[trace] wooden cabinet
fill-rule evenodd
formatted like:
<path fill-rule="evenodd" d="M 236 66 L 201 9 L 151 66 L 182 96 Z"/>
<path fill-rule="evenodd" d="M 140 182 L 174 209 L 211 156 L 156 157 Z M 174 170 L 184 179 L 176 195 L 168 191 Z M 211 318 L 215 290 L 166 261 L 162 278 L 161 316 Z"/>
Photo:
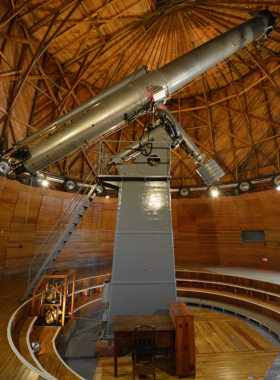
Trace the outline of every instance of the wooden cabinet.
<path fill-rule="evenodd" d="M 169 302 L 169 308 L 170 316 L 176 330 L 175 334 L 176 364 L 176 372 L 177 376 L 183 377 L 188 376 L 194 376 L 194 378 L 196 374 L 195 359 L 195 345 L 194 322 L 194 318 L 191 312 L 188 308 L 185 303 L 181 302 Z"/>

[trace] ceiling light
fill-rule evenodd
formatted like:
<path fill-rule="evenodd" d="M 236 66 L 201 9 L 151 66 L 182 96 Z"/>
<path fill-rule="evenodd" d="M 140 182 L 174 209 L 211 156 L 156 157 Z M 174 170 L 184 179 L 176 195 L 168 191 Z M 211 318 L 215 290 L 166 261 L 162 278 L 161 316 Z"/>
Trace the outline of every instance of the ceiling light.
<path fill-rule="evenodd" d="M 106 195 L 105 198 L 109 198 L 109 195 Z"/>
<path fill-rule="evenodd" d="M 238 188 L 241 193 L 247 193 L 251 191 L 253 187 L 251 181 L 247 180 L 245 181 L 243 181 L 238 184 Z"/>
<path fill-rule="evenodd" d="M 208 196 L 215 197 L 219 196 L 221 193 L 220 189 L 218 185 L 212 185 L 214 186 L 209 186 L 207 190 Z"/>
<path fill-rule="evenodd" d="M 191 191 L 189 187 L 182 187 L 184 188 L 180 188 L 179 191 L 179 195 L 183 198 L 188 198 L 190 197 L 192 192 Z"/>
<path fill-rule="evenodd" d="M 68 192 L 73 192 L 77 189 L 77 185 L 76 181 L 75 181 L 71 179 L 65 179 L 63 183 L 63 185 L 64 189 Z"/>
<path fill-rule="evenodd" d="M 47 185 L 48 187 L 48 181 L 44 180 L 42 182 L 42 186 L 46 187 Z"/>
<path fill-rule="evenodd" d="M 100 183 L 96 185 L 95 191 L 97 196 L 103 196 L 105 192 L 105 187 Z"/>
<path fill-rule="evenodd" d="M 0 162 L 0 175 L 4 176 L 8 174 L 10 170 L 10 165 L 8 161 L 3 159 Z"/>
<path fill-rule="evenodd" d="M 279 188 L 280 186 L 280 174 L 276 174 L 278 175 L 273 176 L 272 181 L 273 186 L 278 190 L 280 190 Z"/>

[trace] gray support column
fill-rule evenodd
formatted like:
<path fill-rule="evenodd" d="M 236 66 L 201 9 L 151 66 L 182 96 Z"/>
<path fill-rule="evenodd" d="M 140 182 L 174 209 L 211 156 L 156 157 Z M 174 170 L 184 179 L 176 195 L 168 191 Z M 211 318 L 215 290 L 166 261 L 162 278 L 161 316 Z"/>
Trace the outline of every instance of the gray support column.
<path fill-rule="evenodd" d="M 124 315 L 153 315 L 169 313 L 169 302 L 176 302 L 176 287 L 171 207 L 169 180 L 165 181 L 150 181 L 146 182 L 142 181 L 123 181 L 120 186 L 118 212 L 115 240 L 112 279 L 111 285 L 107 331 L 107 339 L 113 339 L 112 328 L 115 316 Z"/>

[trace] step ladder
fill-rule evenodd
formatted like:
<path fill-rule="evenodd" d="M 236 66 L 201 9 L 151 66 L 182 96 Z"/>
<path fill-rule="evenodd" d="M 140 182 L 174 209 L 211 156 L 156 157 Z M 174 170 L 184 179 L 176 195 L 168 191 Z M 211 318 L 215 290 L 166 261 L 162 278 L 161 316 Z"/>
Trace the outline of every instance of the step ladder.
<path fill-rule="evenodd" d="M 87 180 L 94 171 L 95 166 L 82 185 L 62 215 L 59 219 L 46 239 L 30 263 L 28 277 L 28 286 L 26 291 L 20 301 L 22 302 L 32 293 L 42 276 L 44 276 L 53 265 L 59 254 L 65 245 L 95 197 L 97 192 L 97 188 L 98 184 L 94 183 L 95 177 L 85 188 Z M 81 193 L 82 189 L 86 189 L 69 214 L 58 229 L 56 231 L 56 228 L 61 221 L 80 193 Z M 33 266 L 35 261 L 39 256 L 41 252 L 43 252 L 38 262 L 37 272 L 31 283 L 31 275 Z M 53 243 L 55 244 L 48 255 L 45 255 Z M 65 225 L 72 215 L 71 219 L 65 228 Z"/>

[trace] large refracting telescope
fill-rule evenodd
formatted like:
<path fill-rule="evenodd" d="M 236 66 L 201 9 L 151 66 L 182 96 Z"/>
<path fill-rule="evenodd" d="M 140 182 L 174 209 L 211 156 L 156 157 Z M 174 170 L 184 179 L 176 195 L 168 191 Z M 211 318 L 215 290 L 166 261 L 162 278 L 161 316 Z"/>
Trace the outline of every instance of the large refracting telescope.
<path fill-rule="evenodd" d="M 144 67 L 129 76 L 71 111 L 20 142 L 1 155 L 0 168 L 1 174 L 15 173 L 16 175 L 27 173 L 33 176 L 39 171 L 55 163 L 76 150 L 113 131 L 117 128 L 145 114 L 154 112 L 156 102 L 164 102 L 185 85 L 217 64 L 253 41 L 268 34 L 275 25 L 275 19 L 269 10 L 263 10 L 250 20 L 221 35 L 154 71 L 150 71 Z M 173 126 L 172 136 L 174 149 L 180 144 L 187 151 L 200 166 L 197 171 L 208 185 L 216 181 L 225 174 L 213 159 L 205 163 L 205 157 L 195 145 L 172 116 L 164 106 L 160 113 L 166 113 L 166 117 Z M 62 125 L 72 120 L 74 120 L 63 127 Z"/>

